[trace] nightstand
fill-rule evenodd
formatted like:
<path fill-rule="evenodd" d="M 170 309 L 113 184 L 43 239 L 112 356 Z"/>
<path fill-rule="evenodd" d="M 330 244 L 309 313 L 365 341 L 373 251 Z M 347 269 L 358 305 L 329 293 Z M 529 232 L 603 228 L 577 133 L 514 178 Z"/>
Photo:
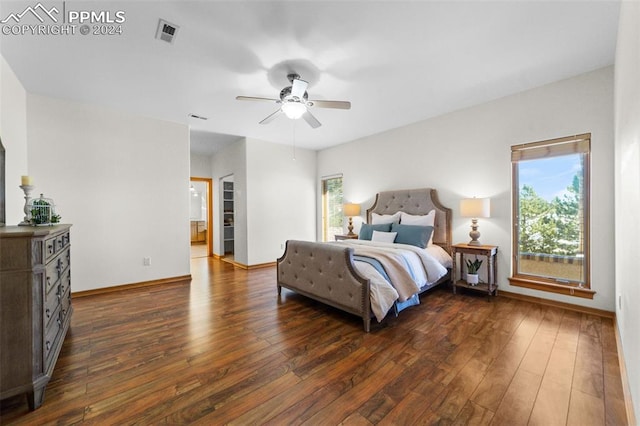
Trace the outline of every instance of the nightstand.
<path fill-rule="evenodd" d="M 457 287 L 486 292 L 488 296 L 497 295 L 497 291 L 498 285 L 496 284 L 497 268 L 497 258 L 498 246 L 486 245 L 470 245 L 462 243 L 452 245 L 452 254 L 453 260 L 452 271 L 453 293 L 456 294 Z M 487 283 L 478 283 L 474 286 L 469 285 L 462 277 L 466 266 L 465 261 L 465 255 L 469 255 L 482 256 L 486 257 L 487 263 Z M 459 270 L 459 279 L 456 279 L 456 269 L 458 253 L 460 255 Z"/>
<path fill-rule="evenodd" d="M 354 234 L 350 235 L 349 234 L 345 234 L 343 235 L 335 235 L 335 240 L 337 241 L 341 240 L 354 239 L 358 239 L 358 234 Z"/>

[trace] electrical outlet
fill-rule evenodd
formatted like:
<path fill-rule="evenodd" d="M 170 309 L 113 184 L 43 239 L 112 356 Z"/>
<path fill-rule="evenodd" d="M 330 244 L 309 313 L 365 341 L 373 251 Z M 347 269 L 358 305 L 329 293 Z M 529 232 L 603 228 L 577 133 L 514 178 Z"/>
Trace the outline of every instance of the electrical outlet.
<path fill-rule="evenodd" d="M 149 257 L 144 257 L 143 260 L 143 265 L 146 266 L 150 266 L 151 264 L 151 258 Z"/>

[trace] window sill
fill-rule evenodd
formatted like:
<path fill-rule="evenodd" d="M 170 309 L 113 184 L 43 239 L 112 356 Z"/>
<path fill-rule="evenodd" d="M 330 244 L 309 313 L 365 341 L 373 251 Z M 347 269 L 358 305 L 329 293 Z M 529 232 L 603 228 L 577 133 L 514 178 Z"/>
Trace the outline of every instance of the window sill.
<path fill-rule="evenodd" d="M 524 287 L 543 291 L 550 292 L 589 299 L 593 299 L 596 292 L 590 289 L 556 284 L 535 280 L 518 277 L 510 277 L 509 280 L 512 286 Z"/>

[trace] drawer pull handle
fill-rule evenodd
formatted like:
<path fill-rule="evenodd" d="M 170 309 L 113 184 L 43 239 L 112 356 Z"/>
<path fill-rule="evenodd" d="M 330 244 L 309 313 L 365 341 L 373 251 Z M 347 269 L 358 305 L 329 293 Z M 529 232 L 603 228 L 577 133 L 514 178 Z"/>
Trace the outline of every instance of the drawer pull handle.
<path fill-rule="evenodd" d="M 48 250 L 49 254 L 52 254 L 53 252 L 53 248 L 54 250 L 53 243 L 52 245 L 51 243 L 47 245 Z"/>
<path fill-rule="evenodd" d="M 51 314 L 50 309 L 47 308 L 45 312 L 46 313 L 46 317 L 49 318 L 50 318 L 51 315 L 49 314 Z"/>
<path fill-rule="evenodd" d="M 57 322 L 58 326 L 61 326 L 62 322 L 60 318 L 58 318 L 56 322 Z"/>
<path fill-rule="evenodd" d="M 47 351 L 49 351 L 51 348 L 51 343 L 50 341 L 46 341 L 46 342 L 45 346 Z"/>

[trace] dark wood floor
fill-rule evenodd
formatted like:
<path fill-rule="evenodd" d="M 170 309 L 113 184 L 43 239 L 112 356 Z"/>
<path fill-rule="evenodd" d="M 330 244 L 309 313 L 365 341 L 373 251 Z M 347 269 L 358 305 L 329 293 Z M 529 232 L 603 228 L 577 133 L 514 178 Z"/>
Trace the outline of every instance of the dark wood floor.
<path fill-rule="evenodd" d="M 488 303 L 486 298 L 437 290 L 423 298 L 422 304 L 372 327 L 371 334 L 363 333 L 361 320 L 283 290 L 280 301 L 277 297 L 274 268 L 245 271 L 219 261 L 204 258 L 192 260 L 193 282 L 74 299 L 72 324 L 41 408 L 30 414 L 24 396 L 2 401 L 1 424 L 263 424 L 374 424 L 625 425 L 623 396 L 612 320 L 500 297 Z"/>

